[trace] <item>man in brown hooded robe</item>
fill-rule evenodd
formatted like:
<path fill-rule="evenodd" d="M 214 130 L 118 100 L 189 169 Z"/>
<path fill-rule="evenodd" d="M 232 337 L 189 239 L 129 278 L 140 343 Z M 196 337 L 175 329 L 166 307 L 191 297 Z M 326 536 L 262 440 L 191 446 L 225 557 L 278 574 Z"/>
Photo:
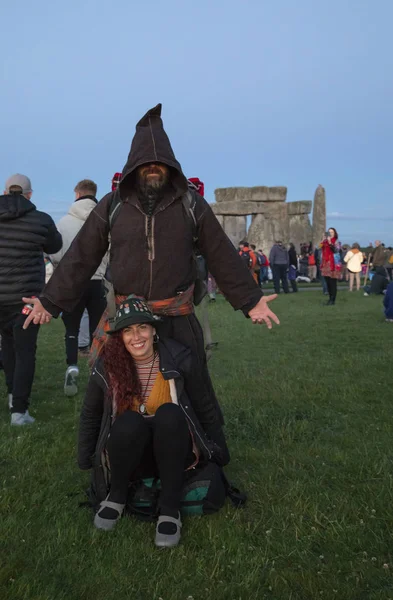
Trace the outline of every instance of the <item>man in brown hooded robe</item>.
<path fill-rule="evenodd" d="M 48 283 L 39 299 L 23 299 L 33 303 L 34 308 L 26 322 L 26 328 L 31 321 L 42 324 L 64 311 L 72 311 L 99 265 L 108 248 L 110 235 L 110 272 L 115 292 L 119 297 L 133 293 L 147 300 L 155 313 L 161 314 L 163 321 L 158 327 L 159 335 L 173 338 L 191 349 L 193 358 L 192 370 L 195 375 L 195 387 L 197 391 L 194 408 L 206 432 L 222 449 L 221 463 L 225 464 L 230 460 L 222 428 L 223 421 L 221 411 L 213 389 L 207 367 L 202 330 L 194 313 L 190 292 L 196 277 L 193 233 L 183 200 L 188 188 L 187 180 L 175 155 L 163 127 L 160 104 L 147 112 L 137 125 L 128 159 L 123 170 L 118 192 L 112 192 L 106 195 L 92 212 Z M 209 205 L 202 197 L 196 194 L 195 213 L 197 228 L 198 248 L 220 289 L 236 311 L 241 310 L 255 323 L 265 323 L 271 328 L 271 319 L 279 324 L 277 317 L 269 310 L 268 303 L 275 296 L 265 297 L 220 225 Z M 119 193 L 121 201 L 117 208 L 116 219 L 109 221 L 115 193 Z"/>

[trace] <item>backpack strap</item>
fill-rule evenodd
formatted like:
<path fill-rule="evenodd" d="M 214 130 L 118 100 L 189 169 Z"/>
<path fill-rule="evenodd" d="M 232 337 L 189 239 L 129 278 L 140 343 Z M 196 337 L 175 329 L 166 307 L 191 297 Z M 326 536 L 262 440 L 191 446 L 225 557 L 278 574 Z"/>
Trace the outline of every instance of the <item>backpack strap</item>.
<path fill-rule="evenodd" d="M 246 493 L 242 492 L 231 483 L 228 480 L 222 468 L 221 470 L 221 474 L 225 488 L 226 494 L 232 503 L 235 508 L 244 508 L 246 504 L 248 498 Z"/>
<path fill-rule="evenodd" d="M 193 193 L 191 189 L 187 189 L 189 190 L 182 196 L 182 202 L 185 212 L 187 219 L 191 225 L 191 228 L 193 236 L 194 252 L 198 255 L 197 248 L 198 237 L 197 228 L 197 222 L 195 214 L 196 201 L 196 197 Z"/>
<path fill-rule="evenodd" d="M 110 264 L 108 264 L 104 278 L 106 294 L 107 306 L 109 322 L 112 323 L 116 315 L 116 309 L 115 294 L 110 271 Z M 108 212 L 109 234 L 109 241 L 110 243 L 111 230 L 114 224 L 114 223 L 120 212 L 121 204 L 122 204 L 119 192 L 117 188 L 114 192 L 110 202 Z"/>
<path fill-rule="evenodd" d="M 108 216 L 109 228 L 110 232 L 113 227 L 115 221 L 119 214 L 122 202 L 121 201 L 120 194 L 118 190 L 116 190 L 113 195 L 111 201 L 109 205 Z"/>

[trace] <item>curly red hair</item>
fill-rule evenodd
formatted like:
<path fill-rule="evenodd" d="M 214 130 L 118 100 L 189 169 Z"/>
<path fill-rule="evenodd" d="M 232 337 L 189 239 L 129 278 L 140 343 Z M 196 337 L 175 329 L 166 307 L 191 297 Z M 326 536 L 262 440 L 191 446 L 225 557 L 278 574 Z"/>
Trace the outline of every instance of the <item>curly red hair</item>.
<path fill-rule="evenodd" d="M 134 400 L 142 398 L 142 390 L 135 363 L 126 348 L 122 336 L 122 330 L 110 335 L 103 348 L 102 353 L 105 369 L 111 387 L 116 397 L 117 414 L 121 414 L 126 410 L 131 408 Z"/>

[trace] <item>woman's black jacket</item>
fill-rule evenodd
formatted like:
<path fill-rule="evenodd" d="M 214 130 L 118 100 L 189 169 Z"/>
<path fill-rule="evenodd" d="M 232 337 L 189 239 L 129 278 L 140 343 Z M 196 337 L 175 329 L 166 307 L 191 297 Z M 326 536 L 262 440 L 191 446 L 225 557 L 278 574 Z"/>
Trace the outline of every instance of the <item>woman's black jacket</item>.
<path fill-rule="evenodd" d="M 186 418 L 200 454 L 200 460 L 212 460 L 223 466 L 229 462 L 229 454 L 221 426 L 217 424 L 203 424 L 203 408 L 198 406 L 198 389 L 190 389 L 188 382 L 188 374 L 192 365 L 190 350 L 172 339 L 160 339 L 157 345 L 161 375 L 167 380 L 173 380 L 175 385 L 178 403 Z M 83 405 L 80 420 L 78 451 L 78 464 L 81 469 L 86 470 L 91 468 L 99 470 L 102 466 L 102 454 L 105 448 L 112 421 L 112 397 L 109 381 L 105 371 L 103 359 L 99 357 L 92 370 Z"/>

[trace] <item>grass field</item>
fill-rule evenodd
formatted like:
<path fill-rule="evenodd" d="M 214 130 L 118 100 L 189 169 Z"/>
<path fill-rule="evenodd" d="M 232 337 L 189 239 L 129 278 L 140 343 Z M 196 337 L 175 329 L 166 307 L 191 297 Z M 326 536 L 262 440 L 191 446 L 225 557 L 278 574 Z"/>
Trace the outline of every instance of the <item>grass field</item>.
<path fill-rule="evenodd" d="M 37 372 L 31 410 L 38 422 L 29 428 L 11 430 L 6 407 L 6 391 L 2 382 L 1 395 L 4 399 L 0 422 L 0 541 L 1 545 L 0 600 L 239 600 L 258 599 L 287 600 L 313 599 L 368 600 L 393 600 L 393 484 L 392 452 L 393 432 L 392 405 L 393 326 L 383 322 L 381 299 L 341 291 L 336 307 L 322 307 L 323 294 L 304 292 L 279 298 L 273 305 L 283 324 L 271 331 L 253 325 L 229 307 L 221 297 L 211 309 L 214 337 L 220 344 L 211 362 L 211 372 L 225 412 L 227 433 L 233 458 L 227 470 L 229 477 L 250 495 L 247 509 L 236 511 L 228 504 L 219 515 L 185 520 L 181 545 L 176 550 L 160 551 L 154 547 L 154 526 L 126 518 L 109 534 L 94 530 L 90 510 L 78 507 L 88 483 L 88 475 L 78 471 L 76 464 L 76 434 L 82 394 L 71 400 L 63 396 L 64 353 L 62 324 L 56 321 L 40 332 Z M 89 372 L 84 367 L 81 380 L 83 389 Z"/>

